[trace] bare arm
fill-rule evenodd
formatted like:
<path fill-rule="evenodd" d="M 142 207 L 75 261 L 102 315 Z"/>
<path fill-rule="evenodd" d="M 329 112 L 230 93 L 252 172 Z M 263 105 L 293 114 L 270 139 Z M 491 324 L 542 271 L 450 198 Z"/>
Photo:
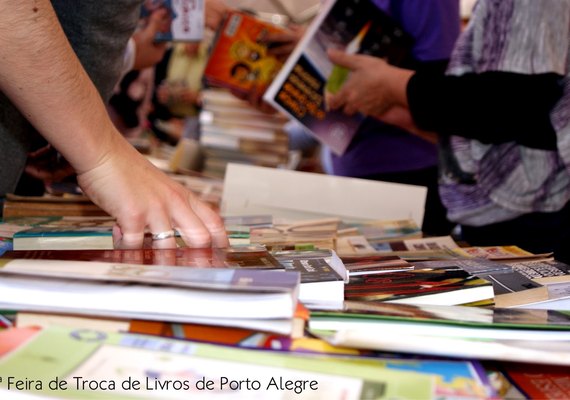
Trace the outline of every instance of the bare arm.
<path fill-rule="evenodd" d="M 149 163 L 128 144 L 114 127 L 107 114 L 103 103 L 65 37 L 49 0 L 21 0 L 17 2 L 0 0 L 0 88 L 45 138 L 64 155 L 77 172 L 80 185 L 90 198 L 117 219 L 124 243 L 128 246 L 141 245 L 145 226 L 153 232 L 162 232 L 177 226 L 188 244 L 196 246 L 208 245 L 212 242 L 216 245 L 225 245 L 227 241 L 221 220 L 215 213 L 179 185 L 173 182 Z M 162 241 L 165 246 L 175 244 L 171 239 Z"/>

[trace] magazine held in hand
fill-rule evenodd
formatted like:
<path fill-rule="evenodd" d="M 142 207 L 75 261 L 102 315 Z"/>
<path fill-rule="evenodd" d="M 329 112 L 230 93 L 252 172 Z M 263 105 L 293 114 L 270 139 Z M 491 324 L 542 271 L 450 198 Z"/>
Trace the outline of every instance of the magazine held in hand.
<path fill-rule="evenodd" d="M 366 54 L 383 58 L 393 65 L 404 65 L 409 56 L 413 40 L 393 19 L 368 0 L 331 0 L 324 4 L 321 14 L 311 23 L 303 37 L 264 95 L 264 100 L 300 123 L 321 142 L 329 146 L 334 153 L 341 155 L 346 150 L 362 119 L 362 115 L 346 116 L 341 110 L 335 111 L 327 110 L 326 103 L 327 95 L 337 92 L 349 75 L 349 71 L 330 62 L 327 53 L 327 49 L 340 49 L 353 54 Z"/>

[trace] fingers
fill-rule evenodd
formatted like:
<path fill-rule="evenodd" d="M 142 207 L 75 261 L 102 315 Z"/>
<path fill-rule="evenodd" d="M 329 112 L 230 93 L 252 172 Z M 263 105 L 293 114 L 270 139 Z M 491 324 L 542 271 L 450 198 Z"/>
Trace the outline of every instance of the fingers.
<path fill-rule="evenodd" d="M 190 247 L 206 247 L 210 246 L 217 247 L 227 247 L 229 243 L 224 225 L 221 217 L 208 206 L 196 198 L 190 193 L 188 193 L 188 198 L 186 207 L 176 208 L 175 220 L 177 229 L 185 243 Z"/>
<path fill-rule="evenodd" d="M 347 88 L 350 81 L 349 81 L 343 85 L 343 86 L 336 94 L 328 93 L 325 95 L 326 107 L 330 110 L 335 110 L 339 109 L 343 107 L 350 102 L 351 96 Z"/>
<path fill-rule="evenodd" d="M 155 214 L 149 224 L 149 228 L 152 236 L 152 248 L 161 248 L 159 249 L 175 248 L 177 247 L 175 237 L 175 231 L 173 230 L 172 223 L 170 219 L 166 214 L 162 213 L 158 214 Z"/>
<path fill-rule="evenodd" d="M 297 44 L 299 39 L 297 35 L 293 32 L 270 32 L 265 39 L 268 54 L 272 56 L 280 59 L 288 56 L 293 51 Z"/>
<path fill-rule="evenodd" d="M 139 249 L 143 247 L 144 233 L 144 224 L 130 224 L 126 223 L 123 225 L 118 224 L 113 227 L 113 239 L 114 247 L 118 249 Z"/>
<path fill-rule="evenodd" d="M 334 64 L 353 70 L 358 69 L 361 56 L 357 55 L 348 54 L 342 51 L 334 49 L 330 49 L 326 51 L 330 59 Z"/>
<path fill-rule="evenodd" d="M 229 242 L 225 226 L 221 217 L 206 204 L 200 201 L 192 207 L 203 222 L 208 230 L 211 237 L 211 243 L 213 247 L 229 247 Z"/>

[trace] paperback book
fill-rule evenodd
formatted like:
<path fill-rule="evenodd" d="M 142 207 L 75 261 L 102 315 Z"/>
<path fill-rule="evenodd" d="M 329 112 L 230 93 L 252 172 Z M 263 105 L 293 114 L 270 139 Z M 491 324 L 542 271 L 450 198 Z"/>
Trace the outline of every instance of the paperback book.
<path fill-rule="evenodd" d="M 205 5 L 203 0 L 144 0 L 141 10 L 141 21 L 146 23 L 150 15 L 155 11 L 161 9 L 166 9 L 166 16 L 157 33 L 155 39 L 157 41 L 199 41 L 203 39 L 204 33 L 204 19 Z"/>
<path fill-rule="evenodd" d="M 110 263 L 122 263 L 153 266 L 172 266 L 202 268 L 262 269 L 283 269 L 282 265 L 263 246 L 253 245 L 237 246 L 226 248 L 193 248 L 157 249 L 123 249 L 101 250 L 41 250 L 9 251 L 4 254 L 3 259 L 59 260 L 84 261 Z"/>
<path fill-rule="evenodd" d="M 434 375 L 384 368 L 364 363 L 343 361 L 321 356 L 298 355 L 229 347 L 132 334 L 104 333 L 98 331 L 65 329 L 53 327 L 39 332 L 28 341 L 0 359 L 0 375 L 7 378 L 0 382 L 1 396 L 9 398 L 15 394 L 24 394 L 12 383 L 17 380 L 30 381 L 29 376 L 35 379 L 28 389 L 31 394 L 54 395 L 75 399 L 82 398 L 119 397 L 184 399 L 193 398 L 253 398 L 274 399 L 293 398 L 354 399 L 407 399 L 430 398 L 434 389 Z M 49 382 L 57 378 L 67 390 L 50 390 Z"/>
<path fill-rule="evenodd" d="M 0 282 L 0 309 L 97 316 L 116 318 L 144 319 L 244 327 L 290 334 L 292 327 L 292 320 L 298 297 L 299 274 L 291 271 L 237 269 L 197 268 L 73 261 L 20 259 L 2 259 L 0 272 L 3 276 Z"/>
<path fill-rule="evenodd" d="M 301 282 L 299 295 L 299 299 L 310 309 L 316 308 L 325 309 L 336 308 L 340 306 L 344 299 L 344 294 L 345 282 L 348 281 L 348 274 L 340 258 L 331 250 L 295 251 L 296 250 L 286 251 L 277 251 L 273 253 L 279 262 L 288 270 L 299 272 Z"/>
<path fill-rule="evenodd" d="M 551 259 L 542 259 L 544 260 L 522 261 L 516 262 L 512 261 L 505 263 L 513 270 L 508 274 L 491 274 L 488 278 L 500 283 L 504 289 L 497 294 L 496 303 L 502 307 L 518 307 L 538 309 L 570 310 L 570 265 Z"/>
<path fill-rule="evenodd" d="M 550 310 L 496 309 L 473 307 L 420 305 L 360 302 L 346 301 L 344 309 L 336 311 L 312 311 L 309 328 L 335 345 L 378 350 L 462 358 L 503 360 L 547 364 L 570 365 L 570 347 L 567 338 L 570 327 L 569 314 Z"/>
<path fill-rule="evenodd" d="M 264 100 L 300 123 L 317 139 L 328 146 L 336 155 L 344 153 L 362 120 L 362 116 L 348 117 L 341 110 L 335 111 L 329 110 L 326 104 L 327 96 L 338 91 L 346 79 L 349 73 L 346 69 L 333 65 L 327 55 L 327 48 L 341 49 L 349 53 L 368 54 L 385 58 L 390 64 L 403 65 L 409 56 L 413 40 L 392 18 L 382 11 L 370 0 L 360 1 L 356 0 L 344 1 L 329 0 L 308 28 L 304 36 L 273 81 L 264 95 Z"/>
<path fill-rule="evenodd" d="M 242 93 L 247 93 L 253 90 L 263 92 L 276 75 L 282 64 L 278 59 L 268 54 L 268 45 L 266 38 L 269 33 L 284 31 L 277 26 L 262 20 L 250 14 L 243 12 L 234 11 L 229 13 L 225 21 L 219 29 L 204 72 L 204 77 L 209 84 L 215 86 L 229 88 Z"/>
<path fill-rule="evenodd" d="M 381 274 L 365 275 L 351 277 L 350 281 L 345 288 L 345 300 L 351 300 L 389 302 L 409 304 L 458 305 L 491 299 L 494 297 L 493 285 L 488 281 L 480 278 L 456 266 L 446 268 L 432 269 L 418 269 Z"/>

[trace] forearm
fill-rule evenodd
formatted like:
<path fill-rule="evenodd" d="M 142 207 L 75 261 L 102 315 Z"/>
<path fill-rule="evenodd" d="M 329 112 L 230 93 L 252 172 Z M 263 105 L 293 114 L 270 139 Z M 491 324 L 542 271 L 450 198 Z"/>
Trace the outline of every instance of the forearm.
<path fill-rule="evenodd" d="M 2 15 L 0 19 L 0 90 L 6 94 L 40 133 L 62 153 L 79 173 L 97 165 L 122 140 L 115 133 L 101 98 L 71 48 L 62 30 L 49 0 L 21 0 L 17 2 L 0 0 Z"/>
<path fill-rule="evenodd" d="M 551 123 L 549 113 L 562 94 L 562 88 L 559 83 L 560 76 L 553 74 L 524 75 L 505 72 L 489 72 L 478 74 L 469 74 L 461 76 L 449 76 L 420 72 L 412 77 L 407 86 L 407 95 L 409 107 L 415 122 L 420 128 L 433 131 L 446 135 L 457 135 L 479 140 L 486 143 L 498 143 L 514 141 L 529 147 L 545 149 L 556 149 L 556 135 Z"/>

